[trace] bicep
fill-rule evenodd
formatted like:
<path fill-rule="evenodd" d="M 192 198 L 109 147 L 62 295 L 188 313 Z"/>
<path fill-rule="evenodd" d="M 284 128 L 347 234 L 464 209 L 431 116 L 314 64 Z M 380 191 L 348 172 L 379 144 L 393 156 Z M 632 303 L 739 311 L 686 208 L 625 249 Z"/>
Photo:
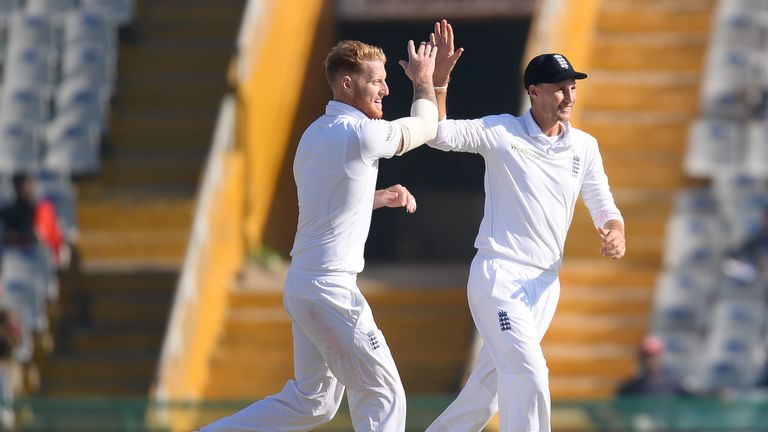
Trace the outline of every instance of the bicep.
<path fill-rule="evenodd" d="M 366 161 L 373 161 L 382 158 L 389 158 L 393 156 L 400 146 L 402 139 L 402 132 L 399 126 L 391 122 L 378 120 L 367 122 L 359 129 L 358 135 L 360 146 L 361 157 Z"/>

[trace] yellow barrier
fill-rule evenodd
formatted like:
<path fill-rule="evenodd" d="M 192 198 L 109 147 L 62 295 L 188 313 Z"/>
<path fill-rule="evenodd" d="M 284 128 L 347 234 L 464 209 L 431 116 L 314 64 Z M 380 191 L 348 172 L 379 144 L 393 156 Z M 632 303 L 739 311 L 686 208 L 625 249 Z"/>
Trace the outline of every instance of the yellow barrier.
<path fill-rule="evenodd" d="M 262 246 L 264 231 L 276 188 L 279 175 L 294 127 L 294 120 L 301 100 L 308 60 L 310 56 L 316 29 L 324 7 L 331 7 L 332 3 L 321 0 L 283 0 L 269 3 L 269 19 L 264 21 L 265 28 L 261 34 L 263 39 L 260 44 L 251 44 L 251 49 L 259 52 L 251 57 L 249 78 L 238 86 L 238 118 L 237 140 L 239 148 L 243 149 L 246 157 L 246 235 L 249 249 L 254 250 Z M 323 77 L 318 77 L 318 85 L 326 86 Z"/>

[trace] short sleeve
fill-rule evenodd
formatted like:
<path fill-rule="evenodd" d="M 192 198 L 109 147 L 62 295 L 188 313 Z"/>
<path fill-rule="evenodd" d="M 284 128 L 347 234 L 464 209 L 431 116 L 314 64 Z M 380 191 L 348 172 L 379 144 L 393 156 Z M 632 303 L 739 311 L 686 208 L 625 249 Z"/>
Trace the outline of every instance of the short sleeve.
<path fill-rule="evenodd" d="M 362 159 L 367 163 L 371 163 L 376 160 L 382 158 L 391 158 L 395 154 L 402 139 L 402 132 L 399 126 L 392 122 L 381 120 L 374 120 L 363 123 L 358 132 L 358 136 L 360 145 L 360 151 Z"/>

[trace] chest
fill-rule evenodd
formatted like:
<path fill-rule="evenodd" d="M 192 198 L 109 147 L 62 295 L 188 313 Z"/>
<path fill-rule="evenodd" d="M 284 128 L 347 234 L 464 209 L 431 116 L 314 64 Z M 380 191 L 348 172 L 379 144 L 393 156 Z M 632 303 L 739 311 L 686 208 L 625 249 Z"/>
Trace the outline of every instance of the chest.
<path fill-rule="evenodd" d="M 510 138 L 499 146 L 497 150 L 498 162 L 503 172 L 514 182 L 529 185 L 532 189 L 570 196 L 578 194 L 583 182 L 587 162 L 585 156 L 574 147 L 547 150 L 541 146 L 537 146 L 518 138 Z"/>

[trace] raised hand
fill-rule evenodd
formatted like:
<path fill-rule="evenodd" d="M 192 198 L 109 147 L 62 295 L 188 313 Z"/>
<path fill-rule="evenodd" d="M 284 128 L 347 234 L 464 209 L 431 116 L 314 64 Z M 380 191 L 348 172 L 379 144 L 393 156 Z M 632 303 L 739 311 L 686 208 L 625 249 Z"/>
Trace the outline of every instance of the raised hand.
<path fill-rule="evenodd" d="M 434 24 L 434 32 L 430 34 L 430 42 L 439 49 L 435 61 L 435 66 L 433 78 L 434 85 L 439 87 L 446 86 L 450 79 L 450 75 L 453 69 L 463 52 L 463 48 L 454 49 L 454 35 L 452 27 L 445 19 Z"/>
<path fill-rule="evenodd" d="M 435 67 L 435 60 L 438 50 L 432 43 L 426 42 L 421 42 L 417 48 L 412 40 L 409 40 L 407 45 L 408 61 L 402 60 L 399 61 L 409 79 L 415 84 L 432 86 L 432 79 Z"/>

